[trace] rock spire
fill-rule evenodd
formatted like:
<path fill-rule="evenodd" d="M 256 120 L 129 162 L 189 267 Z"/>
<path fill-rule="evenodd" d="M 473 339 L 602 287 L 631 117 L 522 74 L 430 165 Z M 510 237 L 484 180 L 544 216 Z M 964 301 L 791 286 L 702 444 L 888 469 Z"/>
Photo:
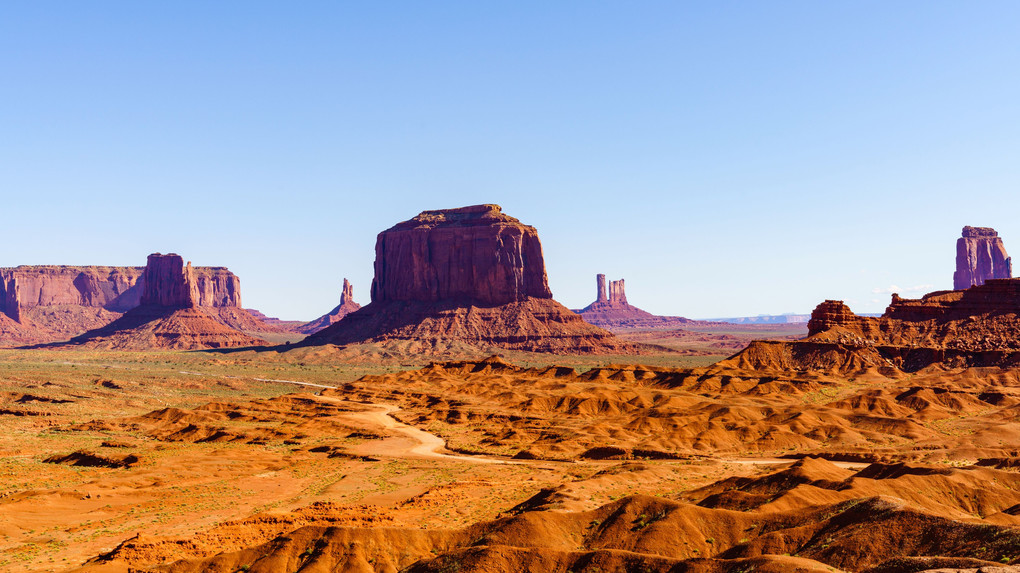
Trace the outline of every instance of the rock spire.
<path fill-rule="evenodd" d="M 1006 251 L 1002 240 L 993 228 L 965 226 L 962 232 L 962 237 L 957 241 L 956 270 L 954 274 L 954 290 L 961 290 L 985 283 L 989 279 L 1012 278 L 1011 260 Z"/>

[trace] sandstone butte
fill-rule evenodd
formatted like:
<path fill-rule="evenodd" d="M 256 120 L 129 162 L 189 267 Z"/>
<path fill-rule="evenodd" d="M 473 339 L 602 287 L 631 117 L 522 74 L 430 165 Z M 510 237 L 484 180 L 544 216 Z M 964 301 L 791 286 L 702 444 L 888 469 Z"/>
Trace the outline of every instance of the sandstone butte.
<path fill-rule="evenodd" d="M 202 307 L 203 297 L 217 292 L 216 289 L 203 290 L 200 286 L 195 269 L 178 254 L 150 254 L 142 275 L 143 288 L 139 298 L 140 304 L 110 323 L 73 338 L 66 344 L 92 348 L 134 350 L 163 349 L 180 349 L 185 350 L 265 345 L 265 341 L 246 334 L 230 324 L 259 328 L 258 321 L 240 307 L 239 283 L 235 276 L 213 300 L 225 305 L 220 307 Z"/>
<path fill-rule="evenodd" d="M 589 324 L 553 299 L 547 280 L 541 244 L 536 230 L 503 213 L 499 205 L 479 205 L 455 209 L 426 211 L 379 234 L 376 242 L 375 275 L 371 290 L 371 303 L 327 328 L 306 338 L 301 345 L 346 344 L 392 340 L 450 340 L 530 351 L 576 353 L 634 352 L 635 348 L 602 329 Z"/>
<path fill-rule="evenodd" d="M 0 269 L 0 344 L 48 343 L 62 341 L 109 324 L 140 304 L 146 291 L 146 267 L 74 266 L 23 266 Z M 273 332 L 280 329 L 265 324 L 241 308 L 240 279 L 225 267 L 189 267 L 191 278 L 188 294 L 195 306 L 207 309 L 216 320 L 230 327 L 252 332 Z M 170 296 L 168 293 L 152 293 L 156 297 Z"/>
<path fill-rule="evenodd" d="M 962 290 L 932 292 L 918 299 L 907 299 L 893 293 L 891 303 L 881 317 L 856 316 L 841 300 L 827 300 L 815 307 L 808 325 L 808 338 L 794 342 L 756 341 L 743 351 L 719 364 L 724 367 L 738 365 L 743 368 L 788 370 L 793 369 L 834 370 L 843 373 L 873 369 L 882 373 L 913 372 L 932 366 L 951 368 L 995 366 L 1015 366 L 1020 364 L 1020 340 L 1015 336 L 1020 329 L 1020 279 L 988 279 L 981 285 Z"/>
<path fill-rule="evenodd" d="M 957 241 L 956 268 L 954 275 L 954 289 L 963 290 L 976 285 L 981 285 L 990 279 L 1012 278 L 1011 260 L 1006 251 L 1002 240 L 993 228 L 965 226 L 962 231 L 962 237 Z"/>
<path fill-rule="evenodd" d="M 575 311 L 588 323 L 608 329 L 639 328 L 655 329 L 664 328 L 674 328 L 695 322 L 689 319 L 681 317 L 655 315 L 629 304 L 626 297 L 624 279 L 608 282 L 608 297 L 606 275 L 599 273 L 596 277 L 597 292 L 595 301 L 583 309 Z"/>

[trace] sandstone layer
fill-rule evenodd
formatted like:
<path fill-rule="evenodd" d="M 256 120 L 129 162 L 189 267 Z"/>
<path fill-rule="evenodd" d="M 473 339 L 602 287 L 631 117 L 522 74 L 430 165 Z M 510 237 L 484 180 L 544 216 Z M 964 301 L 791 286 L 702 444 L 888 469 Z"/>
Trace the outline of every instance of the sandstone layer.
<path fill-rule="evenodd" d="M 303 341 L 304 345 L 336 344 L 340 345 L 396 339 L 457 340 L 521 350 L 588 353 L 597 352 L 632 352 L 634 347 L 615 338 L 611 333 L 591 325 L 551 298 L 538 231 L 503 213 L 499 205 L 480 205 L 457 209 L 426 211 L 379 234 L 376 244 L 375 275 L 371 292 L 372 303 Z"/>
<path fill-rule="evenodd" d="M 611 330 L 618 329 L 658 329 L 675 328 L 696 322 L 686 318 L 680 317 L 655 315 L 629 304 L 626 297 L 624 279 L 617 280 L 608 282 L 608 297 L 606 276 L 599 273 L 596 277 L 597 287 L 596 301 L 584 308 L 576 311 L 587 323 Z"/>
<path fill-rule="evenodd" d="M 962 237 L 957 241 L 956 270 L 954 274 L 954 289 L 961 290 L 983 284 L 990 279 L 1012 278 L 1011 260 L 1006 251 L 1002 240 L 993 228 L 965 226 L 962 232 Z"/>
<path fill-rule="evenodd" d="M 338 322 L 348 315 L 360 309 L 361 305 L 353 301 L 353 288 L 349 281 L 345 278 L 343 281 L 343 286 L 340 299 L 340 304 L 324 315 L 314 320 L 296 327 L 293 331 L 304 334 L 312 334 L 332 325 Z"/>

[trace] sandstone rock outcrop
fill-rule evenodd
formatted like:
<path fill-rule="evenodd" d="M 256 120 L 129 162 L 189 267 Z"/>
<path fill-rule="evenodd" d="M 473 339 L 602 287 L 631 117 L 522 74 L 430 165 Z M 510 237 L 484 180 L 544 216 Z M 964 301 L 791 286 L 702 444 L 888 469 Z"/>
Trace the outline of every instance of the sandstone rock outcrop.
<path fill-rule="evenodd" d="M 655 315 L 629 304 L 626 296 L 624 279 L 617 280 L 608 282 L 608 297 L 606 276 L 602 274 L 596 275 L 597 289 L 596 301 L 584 308 L 576 311 L 588 323 L 608 329 L 625 329 L 642 328 L 653 329 L 676 328 L 695 322 L 682 317 L 664 316 Z"/>
<path fill-rule="evenodd" d="M 954 289 L 961 290 L 983 284 L 990 279 L 1012 278 L 1011 260 L 1006 251 L 1002 240 L 994 229 L 990 228 L 965 226 L 962 232 L 962 237 L 957 241 L 956 270 L 954 274 Z"/>
<path fill-rule="evenodd" d="M 11 336 L 11 329 L 0 333 L 0 343 L 49 342 L 64 340 L 110 323 L 132 308 L 139 306 L 145 286 L 145 267 L 73 266 L 23 266 L 0 269 L 0 312 L 33 333 L 30 338 Z M 212 308 L 229 318 L 240 309 L 240 280 L 225 267 L 191 267 L 195 282 L 194 294 L 198 306 Z M 238 319 L 256 332 L 263 326 L 256 321 L 242 316 Z"/>
<path fill-rule="evenodd" d="M 623 278 L 618 280 L 609 282 L 609 293 L 608 302 L 611 304 L 624 305 L 628 305 L 625 293 L 625 282 Z"/>
<path fill-rule="evenodd" d="M 523 350 L 583 353 L 634 352 L 634 347 L 615 338 L 611 333 L 591 325 L 552 299 L 548 285 L 541 246 L 536 230 L 503 213 L 498 205 L 481 205 L 456 209 L 426 211 L 379 234 L 376 243 L 375 277 L 371 291 L 372 303 L 304 340 L 301 345 L 346 344 L 392 340 L 451 340 Z"/>
<path fill-rule="evenodd" d="M 139 305 L 131 309 L 109 324 L 89 331 L 71 340 L 70 344 L 96 348 L 139 350 L 144 349 L 202 349 L 262 345 L 265 341 L 246 334 L 241 330 L 271 331 L 271 327 L 263 324 L 234 303 L 239 303 L 239 283 L 236 279 L 223 281 L 224 273 L 215 273 L 224 284 L 219 290 L 207 283 L 206 300 L 225 305 L 221 307 L 201 306 L 202 296 L 196 271 L 177 254 L 155 254 L 149 255 L 142 277 L 143 287 Z"/>
<path fill-rule="evenodd" d="M 796 364 L 800 369 L 835 368 L 844 373 L 849 370 L 875 368 L 880 370 L 913 372 L 927 367 L 1014 366 L 1020 364 L 1020 279 L 988 279 L 984 284 L 964 290 L 932 292 L 919 299 L 905 299 L 894 293 L 891 303 L 881 317 L 856 316 L 842 301 L 827 300 L 815 307 L 809 322 L 809 337 L 799 342 L 774 342 L 754 344 L 731 359 L 747 367 L 758 366 L 768 370 L 770 363 Z M 790 356 L 800 356 L 797 361 L 791 361 Z"/>
<path fill-rule="evenodd" d="M 147 306 L 159 306 L 169 308 L 190 308 L 196 306 L 198 301 L 197 290 L 197 285 L 190 262 L 185 265 L 182 257 L 174 253 L 166 254 L 155 253 L 148 256 L 144 274 L 144 288 L 140 303 Z"/>
<path fill-rule="evenodd" d="M 312 334 L 332 325 L 341 320 L 346 316 L 360 309 L 361 305 L 353 301 L 353 287 L 346 278 L 344 278 L 339 305 L 326 314 L 312 321 L 303 324 L 294 329 L 294 331 L 305 334 Z"/>
<path fill-rule="evenodd" d="M 371 297 L 373 302 L 419 302 L 458 301 L 486 306 L 493 306 L 525 300 L 529 297 L 551 299 L 552 295 L 548 286 L 541 247 L 536 230 L 503 213 L 498 205 L 479 205 L 455 209 L 426 211 L 379 234 L 376 245 L 375 277 L 372 284 Z"/>

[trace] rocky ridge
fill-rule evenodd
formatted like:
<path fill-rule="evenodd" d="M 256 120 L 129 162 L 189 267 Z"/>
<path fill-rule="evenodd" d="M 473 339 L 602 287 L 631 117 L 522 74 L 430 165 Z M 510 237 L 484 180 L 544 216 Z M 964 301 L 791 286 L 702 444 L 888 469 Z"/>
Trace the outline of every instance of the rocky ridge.
<path fill-rule="evenodd" d="M 728 364 L 739 363 L 746 369 L 837 369 L 845 372 L 870 369 L 913 372 L 932 366 L 944 368 L 995 366 L 1011 366 L 1020 364 L 1020 341 L 1015 334 L 1020 331 L 1020 279 L 989 279 L 982 285 L 959 291 L 937 291 L 916 299 L 905 299 L 893 293 L 891 303 L 881 317 L 858 316 L 843 301 L 827 300 L 815 307 L 808 325 L 809 337 L 797 342 L 757 342 L 728 360 Z"/>

